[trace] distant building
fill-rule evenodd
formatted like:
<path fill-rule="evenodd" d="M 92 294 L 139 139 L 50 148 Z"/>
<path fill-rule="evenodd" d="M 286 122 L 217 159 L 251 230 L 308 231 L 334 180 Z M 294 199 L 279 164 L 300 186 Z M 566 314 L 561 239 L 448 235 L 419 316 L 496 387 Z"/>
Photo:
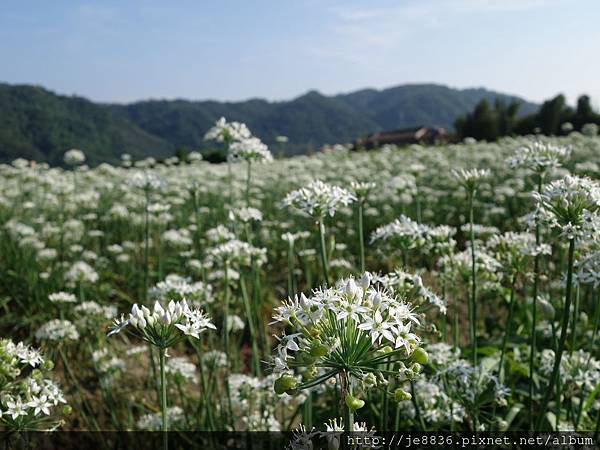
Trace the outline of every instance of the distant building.
<path fill-rule="evenodd" d="M 372 133 L 357 139 L 354 145 L 354 149 L 370 149 L 387 144 L 401 145 L 418 144 L 427 144 L 429 145 L 448 142 L 449 138 L 448 132 L 443 128 L 438 128 L 421 126 L 407 129 L 402 129 Z"/>

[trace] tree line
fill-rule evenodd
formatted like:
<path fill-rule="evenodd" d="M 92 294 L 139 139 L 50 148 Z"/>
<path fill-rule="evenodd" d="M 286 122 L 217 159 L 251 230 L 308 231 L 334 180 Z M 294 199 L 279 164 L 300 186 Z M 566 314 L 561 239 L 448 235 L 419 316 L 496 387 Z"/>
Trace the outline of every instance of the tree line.
<path fill-rule="evenodd" d="M 458 118 L 454 123 L 456 134 L 459 139 L 470 137 L 480 140 L 494 141 L 503 136 L 526 135 L 530 134 L 559 135 L 564 135 L 574 131 L 582 131 L 587 124 L 600 125 L 600 116 L 591 105 L 591 99 L 587 94 L 579 97 L 574 108 L 567 105 L 564 95 L 561 94 L 544 102 L 537 112 L 522 116 L 518 115 L 520 105 L 517 101 L 507 102 L 499 98 L 492 104 L 484 99 L 477 104 L 472 112 Z"/>

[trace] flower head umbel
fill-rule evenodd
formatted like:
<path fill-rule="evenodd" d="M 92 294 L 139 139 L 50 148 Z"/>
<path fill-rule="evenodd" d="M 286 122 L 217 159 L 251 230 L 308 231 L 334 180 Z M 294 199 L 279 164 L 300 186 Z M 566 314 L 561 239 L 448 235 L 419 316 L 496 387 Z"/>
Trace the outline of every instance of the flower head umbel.
<path fill-rule="evenodd" d="M 228 158 L 232 161 L 244 160 L 250 162 L 269 162 L 273 160 L 273 157 L 266 144 L 265 144 L 259 139 L 255 137 L 250 137 L 235 142 L 230 145 L 229 150 Z"/>
<path fill-rule="evenodd" d="M 355 195 L 340 187 L 327 184 L 319 180 L 315 180 L 305 187 L 298 189 L 287 194 L 283 201 L 283 206 L 291 206 L 300 210 L 311 216 L 322 219 L 327 215 L 333 217 L 337 209 L 341 206 L 348 205 L 357 199 Z"/>
<path fill-rule="evenodd" d="M 157 300 L 152 311 L 147 307 L 134 304 L 128 317 L 115 320 L 113 327 L 108 335 L 116 334 L 126 327 L 133 334 L 153 345 L 162 349 L 169 348 L 189 336 L 199 339 L 199 334 L 208 329 L 216 329 L 208 317 L 199 309 L 189 307 L 185 299 L 181 301 L 170 301 L 165 309 Z"/>
<path fill-rule="evenodd" d="M 597 219 L 597 212 L 600 206 L 600 186 L 597 182 L 585 177 L 580 177 L 567 175 L 563 179 L 548 183 L 541 194 L 534 191 L 534 197 L 541 212 L 549 221 L 551 227 L 560 229 L 561 233 L 569 238 L 581 237 L 589 225 Z"/>
<path fill-rule="evenodd" d="M 365 182 L 351 181 L 351 188 L 354 194 L 360 202 L 364 202 L 364 201 L 372 190 L 376 188 L 376 183 L 372 182 Z"/>
<path fill-rule="evenodd" d="M 483 179 L 490 175 L 490 171 L 486 169 L 455 169 L 451 171 L 453 175 L 459 183 L 467 192 L 471 194 L 475 192 Z"/>
<path fill-rule="evenodd" d="M 420 340 L 412 328 L 420 323 L 409 304 L 387 292 L 378 286 L 371 285 L 371 276 L 366 272 L 359 281 L 351 278 L 339 282 L 332 288 L 316 290 L 310 298 L 302 294 L 290 299 L 276 309 L 274 320 L 290 327 L 290 333 L 279 336 L 274 371 L 282 374 L 275 384 L 276 393 L 291 393 L 318 385 L 338 375 L 344 391 L 351 384 L 368 379 L 370 386 L 383 378 L 382 372 L 390 360 L 397 362 L 406 361 L 417 355 L 421 362 L 424 352 L 418 348 Z M 343 391 L 354 410 L 360 408 L 365 402 Z M 303 375 L 305 381 L 299 385 L 294 377 L 296 373 Z M 397 376 L 408 376 L 409 372 L 401 369 Z M 418 370 L 416 366 L 410 376 L 415 375 Z"/>
<path fill-rule="evenodd" d="M 388 224 L 378 227 L 371 235 L 371 243 L 379 241 L 389 242 L 392 246 L 404 251 L 421 247 L 426 243 L 426 237 L 427 227 L 414 221 L 407 216 L 401 215 L 399 218 Z"/>
<path fill-rule="evenodd" d="M 72 149 L 65 152 L 64 156 L 64 160 L 65 164 L 72 166 L 76 166 L 84 163 L 86 159 L 84 152 L 80 150 L 76 149 Z"/>
<path fill-rule="evenodd" d="M 512 157 L 508 159 L 509 166 L 513 168 L 520 167 L 525 167 L 538 174 L 543 174 L 553 169 L 561 166 L 562 161 L 568 158 L 572 150 L 571 147 L 558 146 L 547 142 L 539 141 L 535 141 L 517 149 Z"/>
<path fill-rule="evenodd" d="M 251 134 L 250 131 L 244 123 L 236 122 L 227 122 L 225 118 L 221 117 L 212 128 L 208 130 L 204 137 L 205 140 L 214 140 L 221 143 L 231 144 L 231 143 L 251 138 Z"/>
<path fill-rule="evenodd" d="M 64 423 L 62 416 L 69 413 L 71 407 L 64 405 L 66 401 L 61 390 L 55 382 L 47 376 L 53 368 L 53 363 L 45 359 L 40 351 L 21 342 L 17 344 L 7 339 L 0 339 L 0 431 L 13 431 L 55 430 Z"/>

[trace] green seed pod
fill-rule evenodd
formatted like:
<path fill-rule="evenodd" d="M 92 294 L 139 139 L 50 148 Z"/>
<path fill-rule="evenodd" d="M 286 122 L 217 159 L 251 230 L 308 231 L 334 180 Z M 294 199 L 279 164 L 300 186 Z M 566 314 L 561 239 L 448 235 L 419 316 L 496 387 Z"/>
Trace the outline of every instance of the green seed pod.
<path fill-rule="evenodd" d="M 428 360 L 428 355 L 425 350 L 424 351 L 421 347 L 417 347 L 413 352 L 411 355 L 411 359 L 416 362 L 420 364 L 427 364 Z"/>
<path fill-rule="evenodd" d="M 407 392 L 400 388 L 397 388 L 394 393 L 394 400 L 398 402 L 406 400 L 410 400 L 412 399 L 412 395 L 408 392 Z"/>
<path fill-rule="evenodd" d="M 294 377 L 290 376 L 291 375 L 284 374 L 274 382 L 274 391 L 279 395 L 281 395 L 287 391 L 292 389 L 296 387 L 297 383 Z"/>
<path fill-rule="evenodd" d="M 413 363 L 410 368 L 411 371 L 417 374 L 421 372 L 422 368 L 421 364 L 417 363 Z"/>
<path fill-rule="evenodd" d="M 376 376 L 372 373 L 367 373 L 363 378 L 363 383 L 368 387 L 373 387 L 377 386 L 377 380 Z"/>
<path fill-rule="evenodd" d="M 353 396 L 350 394 L 348 394 L 345 399 L 345 402 L 349 409 L 353 412 L 363 407 L 365 404 L 364 400 L 358 398 Z"/>
<path fill-rule="evenodd" d="M 317 375 L 318 371 L 318 370 L 315 366 L 311 366 L 302 374 L 305 381 L 307 381 L 313 378 Z"/>
<path fill-rule="evenodd" d="M 49 371 L 53 370 L 54 366 L 54 364 L 53 362 L 49 360 L 45 360 L 41 366 L 43 370 L 48 371 Z"/>
<path fill-rule="evenodd" d="M 62 408 L 62 413 L 63 415 L 67 415 L 71 414 L 72 411 L 72 407 L 69 405 L 64 405 Z"/>
<path fill-rule="evenodd" d="M 300 352 L 297 352 L 295 357 L 297 363 L 303 366 L 311 366 L 315 364 L 316 358 L 307 352 L 303 351 L 298 351 Z"/>
<path fill-rule="evenodd" d="M 322 357 L 328 354 L 328 353 L 330 349 L 320 341 L 319 340 L 315 340 L 311 343 L 310 354 L 310 355 L 316 358 Z"/>
<path fill-rule="evenodd" d="M 393 351 L 393 349 L 388 345 L 386 345 L 378 350 L 378 353 L 383 354 L 387 354 Z"/>

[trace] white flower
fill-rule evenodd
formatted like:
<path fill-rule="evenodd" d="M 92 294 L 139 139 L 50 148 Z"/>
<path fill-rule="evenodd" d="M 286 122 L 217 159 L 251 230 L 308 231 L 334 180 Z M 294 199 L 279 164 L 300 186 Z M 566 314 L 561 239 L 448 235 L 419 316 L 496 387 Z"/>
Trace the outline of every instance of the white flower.
<path fill-rule="evenodd" d="M 28 407 L 34 409 L 34 415 L 38 415 L 41 411 L 46 415 L 50 415 L 50 410 L 49 408 L 53 405 L 48 400 L 47 396 L 43 395 L 35 398 L 35 395 L 27 405 Z"/>
<path fill-rule="evenodd" d="M 29 404 L 23 404 L 21 398 L 15 398 L 17 399 L 12 399 L 6 402 L 7 409 L 6 414 L 10 415 L 14 421 L 20 416 L 24 416 L 27 415 L 27 408 L 29 408 Z"/>
<path fill-rule="evenodd" d="M 300 210 L 313 217 L 322 218 L 328 215 L 333 217 L 338 208 L 349 204 L 356 200 L 355 195 L 340 187 L 329 185 L 319 180 L 314 180 L 305 187 L 288 193 L 282 202 L 283 206 L 289 207 L 290 206 Z"/>
<path fill-rule="evenodd" d="M 69 165 L 73 166 L 82 164 L 85 160 L 86 159 L 85 154 L 80 150 L 76 149 L 72 149 L 64 153 L 64 162 Z"/>

